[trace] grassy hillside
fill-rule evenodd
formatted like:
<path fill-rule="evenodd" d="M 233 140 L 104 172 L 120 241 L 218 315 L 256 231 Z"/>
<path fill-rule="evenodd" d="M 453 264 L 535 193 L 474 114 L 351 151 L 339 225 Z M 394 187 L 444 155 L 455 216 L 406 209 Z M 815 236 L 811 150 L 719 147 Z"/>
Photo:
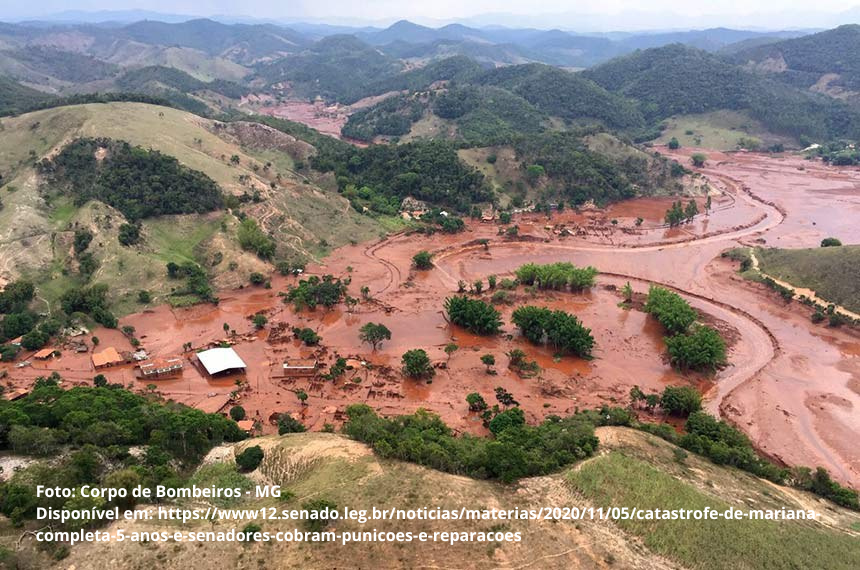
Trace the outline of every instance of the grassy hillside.
<path fill-rule="evenodd" d="M 95 235 L 91 249 L 100 266 L 91 280 L 110 284 L 112 297 L 120 313 L 133 309 L 137 290 L 149 287 L 157 297 L 177 284 L 166 280 L 164 263 L 194 260 L 205 267 L 217 286 L 233 286 L 246 282 L 250 271 L 267 270 L 263 261 L 239 248 L 235 234 L 238 221 L 220 210 L 206 215 L 170 216 L 143 220 L 143 242 L 135 247 L 122 247 L 117 240 L 118 226 L 125 220 L 119 212 L 95 202 L 77 209 L 70 200 L 56 199 L 46 202 L 40 189 L 43 182 L 32 168 L 33 160 L 54 153 L 77 137 L 103 137 L 121 140 L 177 158 L 183 165 L 203 173 L 216 182 L 225 194 L 239 197 L 257 194 L 260 199 L 241 206 L 247 215 L 258 220 L 266 232 L 272 232 L 277 244 L 276 258 L 314 258 L 327 250 L 319 244 L 324 240 L 330 247 L 378 236 L 381 226 L 373 219 L 348 210 L 348 202 L 333 192 L 319 189 L 291 170 L 291 152 L 304 161 L 313 149 L 287 135 L 260 125 L 242 136 L 233 129 L 216 128 L 216 123 L 175 109 L 135 103 L 112 103 L 55 108 L 1 120 L 3 135 L 0 139 L 0 169 L 5 185 L 0 192 L 5 207 L 0 212 L 0 273 L 6 280 L 23 274 L 36 280 L 49 303 L 59 297 L 65 287 L 75 284 L 75 267 L 68 254 L 74 227 L 86 227 Z"/>
<path fill-rule="evenodd" d="M 807 567 L 854 568 L 860 561 L 860 544 L 857 540 L 858 515 L 832 506 L 804 493 L 788 491 L 729 468 L 721 468 L 694 456 L 678 457 L 677 448 L 655 437 L 623 428 L 599 428 L 602 454 L 564 472 L 505 485 L 450 475 L 398 461 L 379 459 L 364 445 L 335 434 L 297 434 L 259 438 L 214 450 L 193 479 L 197 485 L 247 485 L 247 479 L 232 467 L 234 453 L 254 444 L 264 449 L 263 464 L 248 477 L 253 481 L 280 484 L 286 499 L 241 499 L 229 508 L 299 508 L 309 500 L 322 499 L 350 509 L 439 507 L 445 509 L 532 509 L 543 506 L 588 508 L 602 506 L 683 507 L 704 505 L 741 508 L 811 508 L 823 513 L 822 523 L 785 522 L 757 524 L 735 521 L 718 523 L 676 522 L 651 523 L 646 537 L 640 527 L 591 520 L 381 521 L 337 521 L 330 526 L 337 531 L 419 531 L 521 532 L 522 542 L 394 543 L 249 543 L 240 548 L 229 542 L 208 542 L 198 546 L 168 542 L 128 543 L 119 554 L 116 543 L 88 543 L 74 546 L 66 563 L 82 570 L 91 568 L 106 557 L 121 558 L 126 568 L 145 568 L 155 564 L 170 569 L 210 563 L 237 566 L 259 560 L 277 560 L 280 567 L 335 567 L 347 559 L 355 567 L 461 567 L 482 568 L 534 566 L 544 568 L 724 568 L 728 567 L 791 568 L 796 559 L 811 562 Z M 246 520 L 238 521 L 217 520 L 187 524 L 186 529 L 224 531 L 255 522 L 268 532 L 306 528 L 301 521 Z M 139 522 L 122 523 L 127 532 L 171 529 L 179 523 L 162 522 L 160 526 Z M 754 561 L 740 557 L 743 547 L 761 547 Z"/>
<path fill-rule="evenodd" d="M 756 249 L 756 255 L 760 262 L 761 270 L 780 279 L 799 287 L 811 289 L 822 299 L 841 305 L 854 312 L 860 312 L 860 246 L 849 246 L 794 250 L 780 249 Z"/>

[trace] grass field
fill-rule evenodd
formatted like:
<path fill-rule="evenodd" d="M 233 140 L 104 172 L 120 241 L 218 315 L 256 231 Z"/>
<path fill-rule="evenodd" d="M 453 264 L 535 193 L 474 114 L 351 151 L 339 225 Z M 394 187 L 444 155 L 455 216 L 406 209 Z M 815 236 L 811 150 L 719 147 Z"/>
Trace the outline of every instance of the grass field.
<path fill-rule="evenodd" d="M 849 533 L 828 532 L 815 523 L 790 521 L 728 520 L 722 519 L 705 521 L 671 520 L 652 521 L 632 520 L 616 522 L 621 528 L 641 538 L 649 549 L 679 562 L 689 568 L 708 570 L 721 570 L 727 568 L 746 568 L 759 570 L 801 568 L 855 569 L 860 565 L 860 541 Z M 703 509 L 707 507 L 721 511 L 738 506 L 711 495 L 639 459 L 615 451 L 590 461 L 569 475 L 570 484 L 598 506 L 647 509 Z"/>
<path fill-rule="evenodd" d="M 655 142 L 666 145 L 674 136 L 682 146 L 707 148 L 718 150 L 737 150 L 739 138 L 745 137 L 758 139 L 764 147 L 777 143 L 782 143 L 787 146 L 797 146 L 795 141 L 767 132 L 760 123 L 741 112 L 722 110 L 708 113 L 673 117 L 666 120 L 667 127 Z"/>
<path fill-rule="evenodd" d="M 231 137 L 219 137 L 209 120 L 175 109 L 136 103 L 107 103 L 55 108 L 0 120 L 0 168 L 5 184 L 0 192 L 5 207 L 0 212 L 0 278 L 12 279 L 23 274 L 34 278 L 52 303 L 75 281 L 68 253 L 71 224 L 82 224 L 95 233 L 93 253 L 102 265 L 93 279 L 110 285 L 115 309 L 119 314 L 139 308 L 133 300 L 143 287 L 158 297 L 177 284 L 164 280 L 164 263 L 194 260 L 208 268 L 217 287 L 233 287 L 245 282 L 250 271 L 268 271 L 260 260 L 239 250 L 235 237 L 235 218 L 223 215 L 191 216 L 144 220 L 144 243 L 131 249 L 118 245 L 117 228 L 124 221 L 118 212 L 107 209 L 96 215 L 89 206 L 80 209 L 64 196 L 53 196 L 47 204 L 32 164 L 80 136 L 113 138 L 160 151 L 211 177 L 228 194 L 260 193 L 262 201 L 242 206 L 247 215 L 256 218 L 278 243 L 278 257 L 318 259 L 340 245 L 374 239 L 382 233 L 401 227 L 397 220 L 378 220 L 356 213 L 336 191 L 320 188 L 293 172 L 294 161 L 287 153 L 272 149 L 244 149 Z M 213 263 L 218 252 L 224 263 Z M 223 221 L 226 231 L 218 231 Z M 230 161 L 234 154 L 240 162 Z"/>
<path fill-rule="evenodd" d="M 759 259 L 761 270 L 795 286 L 811 289 L 822 299 L 841 305 L 854 312 L 860 312 L 860 246 L 849 246 L 791 250 L 783 249 L 756 249 L 756 255 Z"/>

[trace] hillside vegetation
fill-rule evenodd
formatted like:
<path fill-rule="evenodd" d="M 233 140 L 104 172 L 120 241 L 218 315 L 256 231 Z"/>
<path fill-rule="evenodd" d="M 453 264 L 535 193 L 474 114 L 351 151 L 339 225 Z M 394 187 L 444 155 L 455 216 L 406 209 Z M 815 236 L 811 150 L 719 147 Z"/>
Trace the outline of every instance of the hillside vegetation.
<path fill-rule="evenodd" d="M 236 236 L 240 221 L 219 208 L 206 215 L 198 212 L 220 207 L 219 200 L 190 202 L 190 209 L 177 209 L 178 201 L 150 202 L 147 197 L 142 210 L 111 194 L 119 181 L 130 188 L 140 183 L 139 176 L 156 163 L 187 178 L 193 191 L 216 184 L 230 204 L 258 222 L 267 236 L 270 232 L 276 245 L 274 260 L 309 260 L 340 244 L 377 237 L 382 227 L 376 219 L 350 210 L 348 202 L 332 191 L 321 189 L 293 170 L 293 158 L 305 161 L 314 150 L 293 137 L 262 125 L 241 128 L 241 123 L 225 125 L 170 108 L 136 103 L 108 103 L 54 108 L 2 120 L 3 135 L 0 139 L 0 169 L 4 207 L 0 212 L 0 271 L 6 280 L 25 275 L 37 283 L 41 295 L 51 303 L 56 302 L 67 288 L 89 282 L 109 284 L 111 301 L 119 314 L 138 309 L 137 290 L 147 287 L 157 301 L 178 284 L 166 276 L 165 263 L 199 263 L 217 288 L 246 284 L 250 272 L 266 270 L 264 261 L 242 251 Z M 82 137 L 121 140 L 132 146 L 114 146 L 134 164 L 140 161 L 144 171 L 117 166 L 105 151 L 106 164 L 86 172 L 95 173 L 95 185 L 83 184 L 77 205 L 72 196 L 58 195 L 34 169 L 34 162 L 48 155 L 67 157 L 72 149 L 90 146 L 80 142 L 61 153 L 72 141 Z M 88 276 L 80 275 L 72 243 L 76 230 L 86 230 L 94 235 L 88 251 L 96 265 Z M 142 218 L 140 244 L 121 246 L 118 233 L 124 223 Z M 137 187 L 144 193 L 156 188 L 148 183 Z M 88 198 L 100 198 L 118 209 L 99 201 L 80 202 Z M 87 150 L 83 162 L 94 166 Z M 157 201 L 167 197 L 159 190 Z"/>
<path fill-rule="evenodd" d="M 326 500 L 340 509 L 371 509 L 384 503 L 387 508 L 408 509 L 431 505 L 446 509 L 532 509 L 539 505 L 585 508 L 609 505 L 603 488 L 613 491 L 611 506 L 709 505 L 713 507 L 814 509 L 824 514 L 821 523 L 786 521 L 759 524 L 736 521 L 679 525 L 678 521 L 651 522 L 647 527 L 650 533 L 639 542 L 640 528 L 593 520 L 470 520 L 462 521 L 414 520 L 361 522 L 339 520 L 330 526 L 340 532 L 367 531 L 418 531 L 521 532 L 521 543 L 496 542 L 360 543 L 249 543 L 240 549 L 226 542 L 208 542 L 199 547 L 170 543 L 130 543 L 122 554 L 128 568 L 146 568 L 155 562 L 167 569 L 210 563 L 237 565 L 248 559 L 276 560 L 285 566 L 334 567 L 347 556 L 356 567 L 383 563 L 388 567 L 416 567 L 430 560 L 439 567 L 462 567 L 464 559 L 475 569 L 538 564 L 542 568 L 716 568 L 718 564 L 745 566 L 741 547 L 771 542 L 755 559 L 764 568 L 789 568 L 793 559 L 812 560 L 812 564 L 835 569 L 854 568 L 860 560 L 855 531 L 850 530 L 860 519 L 856 514 L 830 506 L 804 493 L 787 491 L 729 468 L 715 466 L 692 455 L 678 458 L 677 448 L 650 435 L 622 428 L 597 428 L 602 451 L 597 457 L 550 476 L 523 479 L 512 485 L 469 479 L 395 460 L 378 458 L 367 446 L 335 434 L 305 433 L 260 438 L 212 453 L 194 477 L 199 486 L 230 481 L 230 486 L 245 485 L 248 480 L 282 485 L 283 499 L 242 499 L 227 505 L 231 508 L 298 508 L 312 500 Z M 262 520 L 192 522 L 191 529 L 224 531 L 256 521 L 267 532 L 308 528 L 303 522 Z M 80 569 L 94 568 L 94 562 L 117 552 L 114 544 L 86 543 L 75 546 L 66 562 Z M 248 476 L 236 472 L 233 457 L 251 445 L 259 445 L 265 454 L 259 468 Z M 130 531 L 163 530 L 148 523 L 123 524 Z M 618 481 L 602 479 L 604 474 L 623 475 Z"/>
<path fill-rule="evenodd" d="M 843 306 L 852 311 L 860 313 L 860 246 L 825 247 L 810 249 L 756 249 L 756 255 L 759 259 L 761 271 L 799 287 L 811 289 L 822 299 Z"/>

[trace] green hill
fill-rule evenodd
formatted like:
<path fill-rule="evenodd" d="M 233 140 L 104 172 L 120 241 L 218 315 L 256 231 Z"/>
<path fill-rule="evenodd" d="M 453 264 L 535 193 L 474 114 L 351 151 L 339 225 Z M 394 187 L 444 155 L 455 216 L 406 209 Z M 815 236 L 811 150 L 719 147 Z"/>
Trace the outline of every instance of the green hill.
<path fill-rule="evenodd" d="M 136 308 L 136 292 L 147 287 L 157 299 L 178 285 L 164 274 L 166 262 L 201 264 L 215 287 L 233 287 L 247 282 L 250 271 L 271 271 L 271 265 L 241 249 L 236 235 L 240 221 L 219 208 L 207 214 L 164 215 L 144 218 L 141 223 L 142 242 L 129 248 L 118 243 L 119 227 L 127 221 L 121 212 L 99 201 L 74 202 L 72 198 L 51 194 L 49 181 L 34 170 L 31 150 L 37 158 L 57 153 L 78 137 L 107 138 L 154 150 L 211 179 L 231 204 L 256 221 L 265 233 L 272 235 L 277 248 L 272 261 L 312 259 L 341 244 L 376 237 L 383 228 L 379 220 L 350 211 L 348 202 L 334 191 L 316 186 L 311 179 L 295 171 L 296 162 L 307 162 L 316 151 L 312 146 L 269 127 L 254 123 L 219 123 L 175 109 L 138 103 L 109 103 L 52 108 L 2 120 L 3 135 L 0 139 L 0 171 L 3 175 L 2 199 L 4 207 L 0 211 L 0 272 L 6 280 L 24 276 L 36 282 L 42 296 L 52 303 L 68 288 L 93 281 L 110 285 L 110 299 L 119 314 Z M 91 251 L 98 268 L 90 275 L 82 275 L 71 246 L 76 229 L 85 229 L 93 234 Z"/>
<path fill-rule="evenodd" d="M 761 270 L 793 285 L 815 291 L 818 296 L 830 302 L 841 305 L 854 312 L 860 313 L 860 246 L 850 245 L 848 246 L 790 250 L 786 249 L 756 249 L 756 255 L 760 262 Z"/>
<path fill-rule="evenodd" d="M 798 38 L 785 40 L 764 45 L 753 46 L 730 55 L 730 61 L 764 72 L 781 81 L 804 88 L 810 88 L 816 85 L 828 74 L 833 74 L 819 89 L 824 92 L 833 92 L 838 88 L 853 91 L 860 91 L 860 60 L 853 56 L 860 51 L 860 25 L 852 24 Z"/>
<path fill-rule="evenodd" d="M 645 116 L 650 120 L 660 120 L 671 116 L 701 113 L 719 110 L 747 110 L 753 118 L 775 133 L 824 139 L 842 136 L 856 138 L 860 133 L 860 113 L 847 105 L 828 97 L 811 93 L 769 79 L 722 60 L 706 52 L 676 44 L 669 46 L 641 51 L 611 61 L 583 72 L 585 76 L 611 91 L 638 101 Z"/>

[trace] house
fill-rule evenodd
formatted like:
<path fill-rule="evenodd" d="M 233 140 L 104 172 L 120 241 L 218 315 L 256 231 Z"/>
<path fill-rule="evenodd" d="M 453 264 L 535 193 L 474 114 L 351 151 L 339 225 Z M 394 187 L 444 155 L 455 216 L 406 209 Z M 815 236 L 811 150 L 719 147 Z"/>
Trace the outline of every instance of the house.
<path fill-rule="evenodd" d="M 197 360 L 209 376 L 224 375 L 234 373 L 244 373 L 247 367 L 245 363 L 234 350 L 233 348 L 214 348 L 197 353 Z"/>
<path fill-rule="evenodd" d="M 139 367 L 141 377 L 146 378 L 160 378 L 174 376 L 180 374 L 183 368 L 183 362 L 181 358 L 175 357 L 158 359 L 140 363 Z"/>
<path fill-rule="evenodd" d="M 53 348 L 44 348 L 33 354 L 32 358 L 39 360 L 45 360 L 53 357 L 57 350 Z"/>
<path fill-rule="evenodd" d="M 92 357 L 92 361 L 94 368 L 99 369 L 105 368 L 125 363 L 125 360 L 114 347 L 108 347 L 102 351 L 97 353 L 93 353 Z"/>
<path fill-rule="evenodd" d="M 288 359 L 283 364 L 283 376 L 315 376 L 318 369 L 318 363 L 316 359 Z"/>

